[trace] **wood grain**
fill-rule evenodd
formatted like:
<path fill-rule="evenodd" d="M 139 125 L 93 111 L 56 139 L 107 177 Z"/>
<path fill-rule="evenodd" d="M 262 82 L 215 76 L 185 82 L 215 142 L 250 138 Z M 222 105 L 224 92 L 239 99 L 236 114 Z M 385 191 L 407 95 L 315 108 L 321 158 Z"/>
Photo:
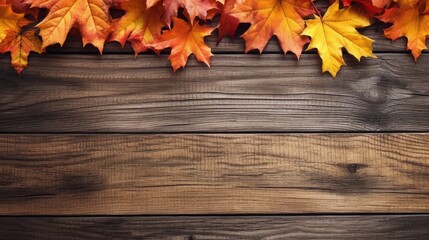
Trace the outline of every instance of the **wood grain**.
<path fill-rule="evenodd" d="M 403 55 L 393 54 L 383 54 L 377 59 L 363 60 L 361 64 L 352 64 L 341 71 L 336 79 L 320 74 L 320 61 L 316 55 L 305 55 L 299 63 L 289 56 L 267 55 L 224 55 L 213 59 L 211 70 L 192 60 L 187 69 L 173 75 L 168 60 L 152 56 L 143 56 L 134 61 L 127 55 L 94 56 L 90 55 L 51 55 L 33 59 L 33 64 L 20 77 L 10 68 L 8 60 L 0 60 L 0 132 L 16 133 L 67 132 L 165 132 L 343 132 L 378 131 L 429 131 L 429 93 L 428 74 L 429 55 L 423 55 L 417 64 Z"/>
<path fill-rule="evenodd" d="M 381 213 L 426 213 L 429 209 L 429 134 L 305 134 L 279 135 L 275 134 L 165 135 L 0 135 L 0 214 L 17 215 L 41 214 L 45 215 L 96 214 L 230 214 L 238 213 L 255 214 L 304 213 Z"/>
<path fill-rule="evenodd" d="M 178 240 L 243 239 L 249 240 L 272 239 L 386 239 L 399 239 L 403 240 L 424 239 L 429 235 L 429 215 L 392 215 L 380 216 L 268 216 L 260 217 L 256 216 L 242 217 L 215 217 L 209 216 L 197 217 L 86 217 L 69 218 L 65 217 L 58 218 L 54 217 L 17 218 L 9 217 L 0 219 L 0 240 L 38 240 L 53 239 L 72 240 L 95 239 L 174 239 Z"/>

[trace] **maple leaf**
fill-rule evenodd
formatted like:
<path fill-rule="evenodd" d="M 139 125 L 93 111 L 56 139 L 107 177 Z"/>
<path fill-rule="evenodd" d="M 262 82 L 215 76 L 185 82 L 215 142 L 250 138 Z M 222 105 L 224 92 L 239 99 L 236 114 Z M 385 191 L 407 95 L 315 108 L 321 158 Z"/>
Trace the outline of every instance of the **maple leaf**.
<path fill-rule="evenodd" d="M 38 9 L 30 9 L 31 5 L 30 0 L 0 0 L 0 4 L 11 4 L 12 6 L 13 11 L 17 13 L 23 13 L 28 14 L 26 13 L 33 15 L 37 19 Z"/>
<path fill-rule="evenodd" d="M 362 7 L 368 15 L 372 17 L 373 16 L 382 12 L 383 9 L 390 6 L 392 4 L 392 0 L 342 0 L 345 7 L 350 6 L 351 6 L 352 2 L 356 3 Z"/>
<path fill-rule="evenodd" d="M 164 10 L 161 4 L 157 4 L 149 9 L 147 9 L 145 1 L 139 0 L 129 0 L 119 5 L 121 9 L 125 10 L 125 15 L 120 18 L 113 21 L 112 26 L 112 34 L 109 41 L 118 41 L 123 47 L 126 41 L 130 42 L 136 54 L 147 50 L 149 43 L 153 42 L 154 38 L 161 34 L 161 30 L 165 25 L 161 18 Z"/>
<path fill-rule="evenodd" d="M 398 3 L 401 8 L 409 8 L 416 7 L 417 3 L 418 5 L 419 0 L 393 0 Z"/>
<path fill-rule="evenodd" d="M 164 8 L 165 6 L 165 11 L 164 18 L 165 16 L 165 21 L 169 26 L 172 21 L 173 17 L 176 17 L 179 9 L 181 7 L 185 9 L 191 23 L 192 25 L 196 17 L 198 17 L 202 20 L 206 20 L 207 14 L 209 10 L 216 8 L 216 5 L 210 0 L 147 0 L 146 3 L 148 8 L 155 6 L 158 2 L 162 1 Z"/>
<path fill-rule="evenodd" d="M 218 29 L 217 44 L 219 44 L 222 39 L 226 36 L 233 38 L 238 27 L 240 23 L 240 20 L 235 16 L 234 15 L 233 11 L 235 4 L 241 4 L 245 1 L 243 0 L 227 0 L 222 4 L 223 3 L 218 4 L 218 8 L 220 9 L 220 16 L 218 25 Z"/>
<path fill-rule="evenodd" d="M 246 0 L 244 3 L 236 5 L 234 9 L 235 16 L 242 22 L 247 22 L 251 23 L 251 27 L 242 35 L 246 43 L 246 52 L 257 48 L 261 53 L 268 42 L 273 35 L 276 35 L 280 43 L 282 49 L 285 53 L 291 51 L 299 58 L 304 45 L 309 41 L 308 37 L 301 35 L 305 27 L 304 17 L 314 13 L 314 9 L 311 0 Z"/>
<path fill-rule="evenodd" d="M 210 57 L 213 56 L 210 49 L 204 42 L 204 37 L 210 35 L 214 28 L 210 28 L 206 26 L 202 26 L 196 21 L 192 26 L 183 20 L 178 18 L 173 18 L 173 28 L 164 32 L 164 33 L 153 41 L 155 42 L 149 45 L 157 50 L 161 50 L 167 48 L 171 48 L 171 52 L 169 57 L 172 66 L 175 72 L 181 67 L 185 67 L 189 56 L 193 53 L 198 60 L 209 66 Z"/>
<path fill-rule="evenodd" d="M 384 35 L 390 39 L 395 40 L 401 37 L 407 37 L 407 49 L 410 50 L 416 62 L 421 54 L 422 50 L 427 49 L 426 44 L 426 40 L 429 35 L 429 10 L 427 12 L 429 1 L 421 1 L 419 6 L 407 5 L 411 2 L 402 5 L 403 7 L 398 7 L 387 9 L 384 14 L 378 17 L 382 22 L 388 22 L 393 24 L 390 28 L 384 29 Z"/>
<path fill-rule="evenodd" d="M 339 9 L 339 1 L 337 0 L 329 7 L 323 18 L 315 15 L 315 19 L 306 20 L 307 27 L 302 34 L 312 37 L 307 50 L 312 49 L 317 49 L 320 56 L 323 62 L 322 67 L 323 72 L 329 71 L 333 77 L 335 77 L 341 66 L 346 64 L 345 63 L 342 56 L 342 48 L 345 48 L 348 52 L 359 60 L 362 56 L 367 57 L 376 57 L 372 52 L 372 40 L 360 34 L 356 29 L 357 28 L 365 27 L 370 25 L 369 20 L 353 7 L 346 7 L 342 9 Z"/>
<path fill-rule="evenodd" d="M 1 4 L 0 7 L 0 42 L 5 39 L 9 32 L 14 32 L 19 31 L 20 27 L 20 24 L 25 24 L 29 22 L 29 21 L 24 18 L 24 14 L 18 14 L 14 12 L 13 13 L 12 6 L 9 4 Z"/>
<path fill-rule="evenodd" d="M 99 49 L 100 53 L 102 52 L 104 43 L 110 32 L 110 26 L 111 18 L 109 14 L 109 7 L 113 4 L 112 0 L 32 0 L 32 7 L 45 8 L 49 9 L 49 12 L 45 19 L 36 26 L 40 28 L 40 35 L 43 40 L 43 48 L 50 45 L 58 43 L 63 46 L 68 33 L 72 27 L 78 28 L 81 33 L 84 46 L 90 43 Z"/>
<path fill-rule="evenodd" d="M 388 7 L 392 4 L 392 0 L 372 0 L 373 7 L 374 6 L 378 8 L 384 8 Z"/>
<path fill-rule="evenodd" d="M 381 7 L 375 6 L 373 0 L 343 0 L 344 6 L 346 7 L 351 6 L 352 2 L 358 3 L 357 4 L 361 7 L 362 7 L 367 14 L 372 17 L 381 12 L 384 6 Z M 376 3 L 379 4 L 384 4 L 382 3 Z"/>
<path fill-rule="evenodd" d="M 2 53 L 11 52 L 11 61 L 12 67 L 14 67 L 17 72 L 20 73 L 28 66 L 28 57 L 31 51 L 33 52 L 42 53 L 43 51 L 42 46 L 41 48 L 42 43 L 38 37 L 37 38 L 36 30 L 25 30 L 10 32 L 4 40 L 0 45 L 0 52 Z"/>

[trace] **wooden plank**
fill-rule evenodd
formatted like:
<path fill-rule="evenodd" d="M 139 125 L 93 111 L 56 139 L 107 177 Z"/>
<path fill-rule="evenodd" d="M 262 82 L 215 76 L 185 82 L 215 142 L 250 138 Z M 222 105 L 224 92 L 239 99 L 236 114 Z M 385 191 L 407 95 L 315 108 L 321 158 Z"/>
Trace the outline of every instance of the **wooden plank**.
<path fill-rule="evenodd" d="M 423 55 L 417 64 L 407 55 L 383 54 L 377 59 L 364 59 L 359 65 L 349 57 L 350 66 L 344 68 L 334 80 L 328 74 L 320 75 L 320 59 L 314 55 L 305 55 L 299 63 L 290 56 L 268 55 L 223 55 L 213 59 L 213 68 L 209 69 L 194 61 L 190 62 L 188 68 L 173 75 L 168 60 L 154 56 L 142 56 L 135 61 L 127 55 L 94 56 L 90 55 L 51 55 L 39 58 L 34 57 L 30 68 L 20 77 L 10 68 L 8 60 L 0 59 L 0 132 L 14 133 L 19 132 L 33 133 L 48 132 L 266 132 L 311 132 L 394 131 L 429 131 L 429 93 L 428 74 L 429 55 Z"/>
<path fill-rule="evenodd" d="M 15 218 L 11 217 L 5 218 L 0 218 L 0 239 L 9 240 L 31 240 L 60 239 L 66 240 L 95 239 L 175 239 L 180 240 L 219 239 L 310 239 L 425 239 L 429 234 L 429 215 L 394 215 L 380 216 L 375 216 L 269 216 L 257 217 L 253 216 L 247 217 L 212 217 L 208 216 L 200 217 L 99 217 L 93 218 L 81 217 L 75 218 L 57 217 Z"/>
<path fill-rule="evenodd" d="M 406 38 L 401 38 L 393 42 L 383 36 L 383 28 L 387 27 L 387 25 L 379 23 L 360 31 L 366 36 L 374 40 L 373 49 L 375 53 L 395 52 L 398 53 L 410 53 L 406 47 Z M 238 31 L 236 38 L 232 39 L 227 37 L 222 40 L 219 45 L 216 45 L 216 35 L 210 36 L 206 38 L 207 45 L 211 47 L 213 53 L 240 53 L 244 52 L 245 46 L 244 40 L 239 37 L 247 29 L 243 25 Z M 73 35 L 68 39 L 62 48 L 58 45 L 52 46 L 47 49 L 47 53 L 88 53 L 99 54 L 98 49 L 90 45 L 82 49 L 82 42 L 79 36 Z M 106 44 L 104 51 L 105 54 L 114 53 L 124 53 L 133 54 L 133 50 L 128 43 L 123 49 L 118 43 L 111 42 Z M 282 53 L 276 38 L 275 37 L 270 40 L 263 53 Z M 315 53 L 315 51 L 308 51 L 303 54 L 311 53 Z M 251 53 L 257 53 L 256 50 Z M 129 58 L 133 58 L 132 54 Z M 428 50 L 424 50 L 426 53 Z"/>
<path fill-rule="evenodd" d="M 260 134 L 182 135 L 55 135 L 0 135 L 0 214 L 14 215 L 120 214 L 230 214 L 239 213 L 254 214 L 309 213 L 350 213 L 360 212 L 381 213 L 428 213 L 429 207 L 429 134 L 302 134 L 282 135 Z"/>

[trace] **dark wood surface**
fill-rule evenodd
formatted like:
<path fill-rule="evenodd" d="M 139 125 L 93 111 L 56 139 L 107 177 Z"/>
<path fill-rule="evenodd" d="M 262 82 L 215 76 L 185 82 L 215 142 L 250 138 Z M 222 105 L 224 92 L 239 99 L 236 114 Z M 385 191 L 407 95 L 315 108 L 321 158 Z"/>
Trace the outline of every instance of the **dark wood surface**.
<path fill-rule="evenodd" d="M 380 54 L 379 59 L 368 59 L 344 68 L 336 79 L 320 74 L 320 61 L 316 55 L 306 55 L 297 63 L 291 56 L 273 55 L 253 55 L 231 54 L 214 57 L 211 70 L 192 60 L 186 70 L 173 74 L 166 59 L 160 60 L 155 56 L 141 56 L 135 61 L 128 55 L 54 55 L 33 58 L 34 62 L 20 77 L 9 67 L 7 58 L 0 60 L 0 113 L 0 132 L 194 132 L 306 132 L 429 131 L 429 55 L 422 55 L 418 63 L 414 63 L 410 57 L 397 54 Z"/>
<path fill-rule="evenodd" d="M 298 63 L 292 54 L 282 55 L 275 37 L 270 42 L 261 56 L 255 51 L 243 55 L 244 40 L 225 38 L 217 47 L 213 36 L 206 39 L 215 54 L 210 69 L 191 59 L 186 69 L 173 74 L 165 54 L 159 58 L 151 53 L 143 54 L 135 60 L 128 44 L 123 50 L 117 43 L 108 43 L 102 57 L 94 47 L 81 48 L 81 41 L 72 33 L 63 48 L 52 46 L 41 56 L 31 55 L 29 68 L 19 77 L 10 67 L 8 55 L 0 56 L 0 240 L 29 239 L 181 239 L 185 240 L 208 239 L 426 239 L 429 234 L 429 57 L 426 51 L 415 64 L 402 38 L 394 42 L 382 37 L 383 23 L 359 30 L 375 40 L 374 51 L 379 59 L 363 59 L 361 63 L 345 53 L 347 65 L 334 80 L 327 74 L 321 74 L 321 61 L 314 51 L 305 52 Z M 238 31 L 237 37 L 247 28 L 243 24 Z"/>
<path fill-rule="evenodd" d="M 258 216 L 232 217 L 228 216 L 218 217 L 214 216 L 192 217 L 177 216 L 173 217 L 80 217 L 66 218 L 48 217 L 0 218 L 0 240 L 41 240 L 52 239 L 71 240 L 98 239 L 102 240 L 109 239 L 147 239 L 208 240 L 231 239 L 249 240 L 272 239 L 360 239 L 364 240 L 371 239 L 399 239 L 403 240 L 418 239 L 426 239 L 428 235 L 429 215 L 370 215 L 368 216 L 319 216 L 315 217 L 309 216 Z"/>
<path fill-rule="evenodd" d="M 0 174 L 0 214 L 14 215 L 38 214 L 71 215 L 139 214 L 238 214 L 341 213 L 405 213 L 427 212 L 429 205 L 429 134 L 423 134 L 268 134 L 168 135 L 0 135 L 0 160 L 2 167 Z"/>

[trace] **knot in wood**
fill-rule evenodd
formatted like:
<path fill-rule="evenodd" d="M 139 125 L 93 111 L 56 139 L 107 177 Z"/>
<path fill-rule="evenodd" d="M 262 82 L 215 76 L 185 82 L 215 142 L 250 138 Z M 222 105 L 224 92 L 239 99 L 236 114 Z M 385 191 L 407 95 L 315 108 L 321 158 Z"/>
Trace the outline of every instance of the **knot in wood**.
<path fill-rule="evenodd" d="M 386 101 L 387 97 L 386 89 L 376 86 L 372 86 L 374 87 L 369 88 L 364 94 L 365 99 L 369 102 L 376 103 L 382 103 Z"/>
<path fill-rule="evenodd" d="M 348 164 L 347 166 L 347 170 L 351 173 L 356 173 L 357 171 L 358 165 L 356 164 Z"/>

